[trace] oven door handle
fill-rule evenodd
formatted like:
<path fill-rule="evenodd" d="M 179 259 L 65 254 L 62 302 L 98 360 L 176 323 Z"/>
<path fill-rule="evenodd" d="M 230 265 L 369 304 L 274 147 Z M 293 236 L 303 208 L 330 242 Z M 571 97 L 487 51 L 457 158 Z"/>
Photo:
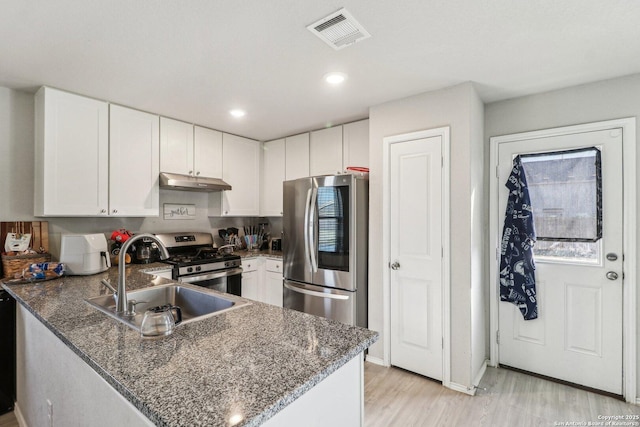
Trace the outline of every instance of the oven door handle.
<path fill-rule="evenodd" d="M 243 270 L 241 267 L 231 269 L 222 271 L 223 272 L 212 273 L 208 273 L 200 275 L 194 276 L 184 276 L 179 278 L 178 281 L 185 283 L 190 283 L 209 280 L 231 276 L 241 274 Z"/>

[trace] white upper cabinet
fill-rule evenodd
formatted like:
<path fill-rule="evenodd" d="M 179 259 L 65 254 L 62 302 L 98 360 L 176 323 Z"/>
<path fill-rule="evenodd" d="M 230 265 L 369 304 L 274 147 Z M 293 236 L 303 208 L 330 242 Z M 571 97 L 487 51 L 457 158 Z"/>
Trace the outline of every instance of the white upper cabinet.
<path fill-rule="evenodd" d="M 119 216 L 157 216 L 159 212 L 159 190 L 158 186 L 159 170 L 159 116 L 115 105 L 110 105 L 109 178 L 109 214 Z"/>
<path fill-rule="evenodd" d="M 281 139 L 273 141 L 265 142 L 262 146 L 263 153 L 262 162 L 262 176 L 260 182 L 261 187 L 260 198 L 260 216 L 281 216 L 283 209 L 283 198 L 282 185 L 285 178 L 285 139 Z"/>
<path fill-rule="evenodd" d="M 163 117 L 160 117 L 160 124 L 161 145 L 160 152 L 160 171 L 180 174 L 191 175 L 194 173 L 193 155 L 194 137 L 194 129 L 192 124 Z"/>
<path fill-rule="evenodd" d="M 285 157 L 286 163 L 285 176 L 285 180 L 292 180 L 310 176 L 309 165 L 309 147 L 310 133 L 305 133 L 294 136 L 285 138 Z"/>
<path fill-rule="evenodd" d="M 96 216 L 108 214 L 108 182 L 109 168 L 108 138 L 109 134 L 108 122 L 109 116 L 108 103 L 44 87 L 37 92 L 35 99 L 35 171 L 34 216 Z"/>
<path fill-rule="evenodd" d="M 163 117 L 160 117 L 161 144 L 160 155 L 160 171 L 195 176 L 222 178 L 222 132 Z"/>
<path fill-rule="evenodd" d="M 35 176 L 34 209 L 36 216 L 155 216 L 159 214 L 158 185 L 159 163 L 159 116 L 44 87 L 36 93 L 35 140 Z"/>
<path fill-rule="evenodd" d="M 343 126 L 337 126 L 330 128 L 324 129 L 310 133 L 310 154 L 309 163 L 311 176 L 326 175 L 334 175 L 342 172 L 343 168 L 343 153 L 342 138 Z"/>
<path fill-rule="evenodd" d="M 259 216 L 260 206 L 260 142 L 246 138 L 223 133 L 223 180 L 232 186 L 232 190 L 211 193 L 209 201 L 209 216 Z"/>
<path fill-rule="evenodd" d="M 223 174 L 222 143 L 222 132 L 198 126 L 194 126 L 194 175 L 206 177 L 221 178 Z"/>
<path fill-rule="evenodd" d="M 343 125 L 343 170 L 350 166 L 361 167 L 369 167 L 369 119 Z"/>

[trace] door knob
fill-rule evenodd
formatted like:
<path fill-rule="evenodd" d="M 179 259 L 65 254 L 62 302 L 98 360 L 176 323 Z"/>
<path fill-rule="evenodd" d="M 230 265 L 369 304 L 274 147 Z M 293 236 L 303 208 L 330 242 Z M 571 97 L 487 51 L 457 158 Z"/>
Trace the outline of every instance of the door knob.
<path fill-rule="evenodd" d="M 396 261 L 394 262 L 390 265 L 390 268 L 394 270 L 398 270 L 400 267 L 400 266 L 399 262 Z"/>
<path fill-rule="evenodd" d="M 614 280 L 618 279 L 618 274 L 616 272 L 610 271 L 606 273 L 606 277 L 610 280 Z"/>

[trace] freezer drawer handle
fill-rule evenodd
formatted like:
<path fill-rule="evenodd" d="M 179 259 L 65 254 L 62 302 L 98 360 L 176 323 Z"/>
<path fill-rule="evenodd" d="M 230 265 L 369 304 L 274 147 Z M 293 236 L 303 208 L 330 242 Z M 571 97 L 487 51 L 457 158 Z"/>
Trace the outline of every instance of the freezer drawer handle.
<path fill-rule="evenodd" d="M 320 292 L 309 290 L 285 283 L 284 286 L 289 289 L 293 291 L 309 295 L 332 299 L 343 300 L 348 300 L 350 296 L 344 295 L 340 295 Z"/>

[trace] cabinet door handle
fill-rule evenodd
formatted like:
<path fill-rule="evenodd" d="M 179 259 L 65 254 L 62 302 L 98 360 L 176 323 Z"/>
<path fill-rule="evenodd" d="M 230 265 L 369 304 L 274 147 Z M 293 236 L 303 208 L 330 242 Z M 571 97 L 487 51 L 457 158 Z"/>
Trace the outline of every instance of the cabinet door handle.
<path fill-rule="evenodd" d="M 113 209 L 113 211 L 111 211 L 115 214 L 118 213 L 117 209 Z"/>
<path fill-rule="evenodd" d="M 200 175 L 200 171 L 197 171 L 196 174 L 198 177 Z"/>
<path fill-rule="evenodd" d="M 193 175 L 193 170 L 189 170 L 188 174 L 191 175 Z"/>
<path fill-rule="evenodd" d="M 101 209 L 100 213 L 106 213 L 107 212 L 106 209 Z"/>

